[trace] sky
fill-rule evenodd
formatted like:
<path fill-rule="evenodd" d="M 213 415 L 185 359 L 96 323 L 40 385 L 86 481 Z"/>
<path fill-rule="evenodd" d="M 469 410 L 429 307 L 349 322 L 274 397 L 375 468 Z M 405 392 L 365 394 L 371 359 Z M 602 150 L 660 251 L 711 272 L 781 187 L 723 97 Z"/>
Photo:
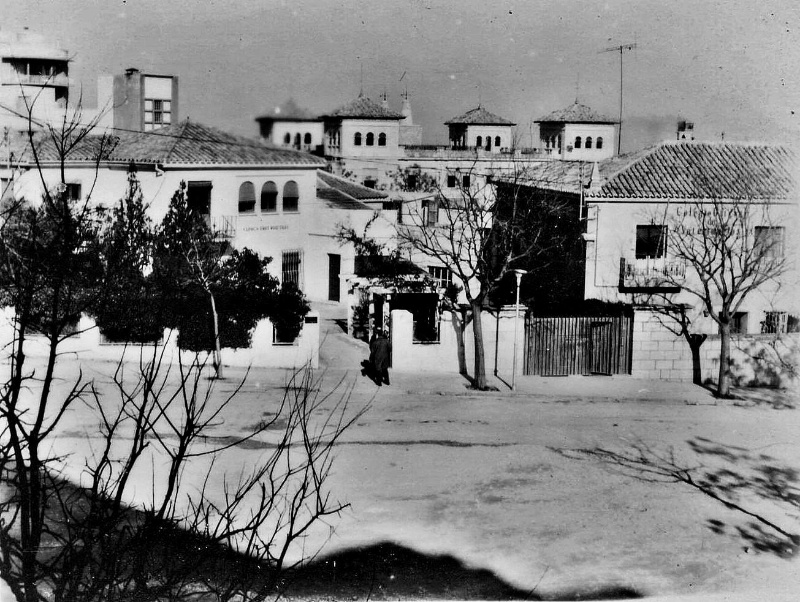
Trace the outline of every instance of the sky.
<path fill-rule="evenodd" d="M 400 110 L 402 90 L 409 89 L 415 123 L 423 125 L 423 141 L 430 144 L 446 142 L 445 121 L 479 105 L 516 123 L 523 145 L 537 140 L 536 119 L 577 100 L 612 118 L 620 112 L 620 54 L 603 49 L 635 42 L 637 48 L 623 54 L 623 152 L 674 137 L 678 118 L 695 122 L 695 139 L 788 142 L 800 139 L 800 3 L 795 0 L 551 0 L 28 0 L 4 6 L 0 29 L 27 28 L 58 39 L 74 58 L 70 70 L 88 107 L 96 103 L 96 75 L 120 73 L 129 67 L 180 77 L 180 116 L 246 136 L 257 136 L 256 118 L 292 97 L 301 106 L 317 113 L 330 112 L 363 93 L 375 100 L 386 90 L 391 108 Z"/>

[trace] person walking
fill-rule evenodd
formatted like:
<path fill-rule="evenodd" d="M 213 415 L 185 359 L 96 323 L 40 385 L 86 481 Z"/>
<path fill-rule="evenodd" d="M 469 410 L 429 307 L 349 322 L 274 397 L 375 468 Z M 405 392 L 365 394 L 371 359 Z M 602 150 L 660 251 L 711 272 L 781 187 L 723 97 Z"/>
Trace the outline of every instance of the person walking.
<path fill-rule="evenodd" d="M 376 383 L 380 386 L 384 383 L 390 385 L 388 370 L 390 360 L 391 344 L 385 331 L 379 330 L 370 343 L 370 365 L 372 369 L 372 376 Z"/>

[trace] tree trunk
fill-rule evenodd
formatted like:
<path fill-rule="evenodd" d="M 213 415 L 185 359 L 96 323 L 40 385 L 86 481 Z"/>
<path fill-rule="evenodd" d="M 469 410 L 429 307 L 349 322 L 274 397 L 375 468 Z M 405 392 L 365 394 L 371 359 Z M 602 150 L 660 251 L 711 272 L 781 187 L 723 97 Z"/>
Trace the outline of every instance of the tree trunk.
<path fill-rule="evenodd" d="M 474 341 L 474 387 L 479 390 L 485 390 L 487 386 L 485 367 L 485 357 L 482 326 L 482 303 L 474 302 L 471 304 L 473 317 L 472 316 Z"/>
<path fill-rule="evenodd" d="M 700 354 L 700 348 L 708 336 L 704 334 L 687 334 L 687 341 L 690 348 L 692 359 L 693 380 L 691 381 L 696 385 L 702 385 L 702 370 Z"/>
<path fill-rule="evenodd" d="M 214 353 L 214 363 L 216 378 L 221 379 L 223 378 L 223 368 L 222 363 L 220 341 L 218 319 L 218 315 L 214 295 L 209 290 L 209 294 L 211 303 L 214 337 L 215 352 Z"/>
<path fill-rule="evenodd" d="M 729 322 L 722 320 L 719 325 L 719 330 L 721 347 L 719 361 L 720 360 L 718 382 L 717 397 L 722 398 L 726 398 L 730 396 L 730 376 L 729 371 L 730 343 L 731 335 Z"/>

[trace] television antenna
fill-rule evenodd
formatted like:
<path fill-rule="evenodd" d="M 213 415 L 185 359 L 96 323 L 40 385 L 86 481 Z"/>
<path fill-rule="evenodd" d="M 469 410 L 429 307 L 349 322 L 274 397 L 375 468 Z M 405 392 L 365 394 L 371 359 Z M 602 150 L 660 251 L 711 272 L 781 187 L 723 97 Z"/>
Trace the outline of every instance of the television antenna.
<path fill-rule="evenodd" d="M 620 82 L 619 105 L 619 118 L 618 131 L 617 152 L 621 154 L 621 137 L 622 127 L 623 105 L 623 53 L 626 51 L 631 51 L 638 47 L 635 41 L 634 43 L 628 43 L 610 47 L 604 49 L 599 53 L 618 52 L 619 54 L 620 66 Z"/>

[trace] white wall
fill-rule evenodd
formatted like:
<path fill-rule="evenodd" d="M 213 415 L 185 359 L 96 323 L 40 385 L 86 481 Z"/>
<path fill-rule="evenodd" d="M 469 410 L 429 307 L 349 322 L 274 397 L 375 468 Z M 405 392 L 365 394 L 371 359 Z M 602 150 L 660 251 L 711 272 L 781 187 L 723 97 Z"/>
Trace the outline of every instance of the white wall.
<path fill-rule="evenodd" d="M 620 257 L 632 261 L 635 257 L 636 226 L 652 224 L 674 224 L 677 217 L 694 204 L 678 199 L 669 202 L 605 201 L 589 198 L 587 202 L 588 209 L 585 286 L 585 299 L 630 302 L 635 300 L 631 293 L 620 290 Z M 750 333 L 760 332 L 760 325 L 766 311 L 797 311 L 800 300 L 800 288 L 798 281 L 797 257 L 800 250 L 800 240 L 797 235 L 798 206 L 794 205 L 774 206 L 770 212 L 770 222 L 785 226 L 786 255 L 790 258 L 790 266 L 779 282 L 767 283 L 748 296 L 739 311 L 748 313 L 748 328 Z M 684 291 L 675 297 L 675 301 L 695 307 L 699 305 L 698 298 Z M 705 320 L 703 332 L 716 333 L 716 328 L 711 320 Z M 696 279 L 696 275 L 687 268 L 687 278 Z M 668 236 L 676 236 L 676 232 L 670 232 Z M 669 254 L 664 260 L 670 261 Z"/>
<path fill-rule="evenodd" d="M 293 344 L 277 344 L 273 342 L 273 327 L 269 320 L 259 322 L 253 334 L 252 345 L 250 349 L 222 349 L 223 366 L 285 368 L 298 368 L 307 364 L 316 369 L 319 363 L 319 313 L 311 311 L 307 314 L 301 333 Z M 83 316 L 79 325 L 80 334 L 66 339 L 59 347 L 59 352 L 67 358 L 71 357 L 84 361 L 119 361 L 123 355 L 131 361 L 139 361 L 139 348 L 134 346 L 127 348 L 121 344 L 102 344 L 99 330 L 90 317 Z M 166 330 L 164 336 L 165 356 L 170 361 L 179 357 L 185 362 L 191 362 L 195 354 L 188 352 L 179 352 L 177 345 L 178 333 Z M 11 341 L 13 337 L 13 309 L 5 308 L 0 315 L 0 341 Z M 25 351 L 27 355 L 33 357 L 45 357 L 49 351 L 45 337 L 29 337 Z M 152 345 L 142 351 L 146 354 L 153 354 Z"/>

